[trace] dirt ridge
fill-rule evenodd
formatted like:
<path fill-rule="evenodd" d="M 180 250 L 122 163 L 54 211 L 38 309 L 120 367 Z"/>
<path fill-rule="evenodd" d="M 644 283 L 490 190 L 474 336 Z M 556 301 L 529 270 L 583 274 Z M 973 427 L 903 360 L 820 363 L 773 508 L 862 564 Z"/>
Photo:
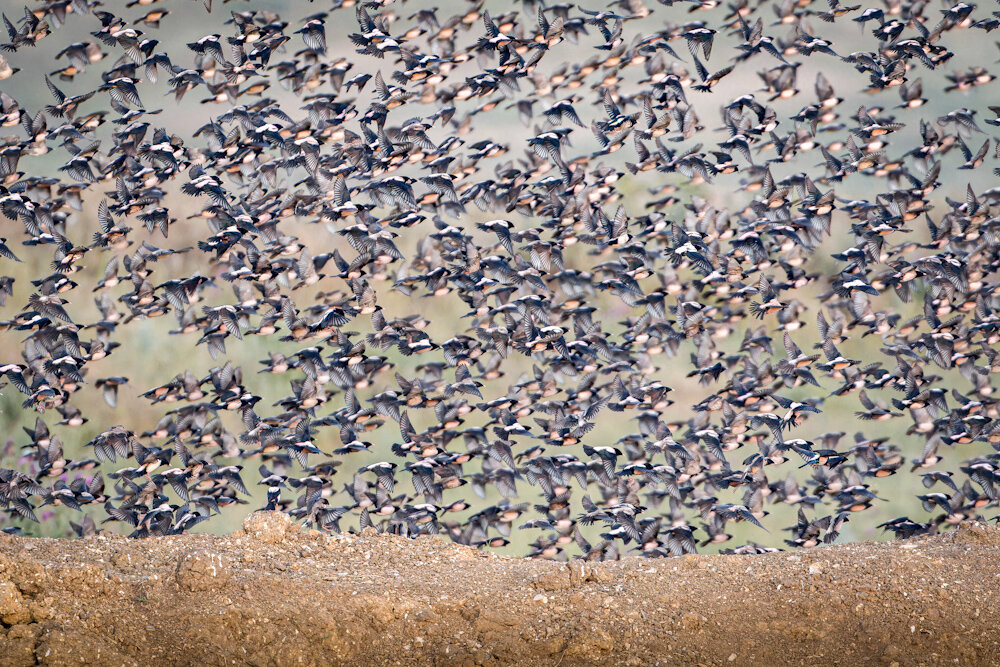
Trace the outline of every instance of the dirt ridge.
<path fill-rule="evenodd" d="M 233 665 L 413 665 L 558 664 L 563 665 L 740 664 L 989 664 L 1000 651 L 1000 528 L 969 524 L 948 535 L 893 543 L 862 543 L 750 556 L 689 556 L 677 559 L 630 558 L 616 563 L 552 562 L 511 559 L 430 538 L 411 540 L 366 531 L 359 535 L 333 535 L 301 530 L 283 515 L 257 513 L 231 536 L 194 535 L 139 541 L 106 534 L 80 541 L 0 537 L 0 665 Z"/>

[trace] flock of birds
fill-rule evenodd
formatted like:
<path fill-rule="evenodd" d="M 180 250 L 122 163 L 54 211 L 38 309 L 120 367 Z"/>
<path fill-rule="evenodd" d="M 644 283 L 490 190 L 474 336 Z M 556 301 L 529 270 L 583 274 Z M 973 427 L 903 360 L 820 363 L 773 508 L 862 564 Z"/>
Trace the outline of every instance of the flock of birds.
<path fill-rule="evenodd" d="M 896 518 L 878 526 L 906 538 L 995 513 L 1000 482 L 1000 413 L 990 380 L 1000 369 L 1000 303 L 995 277 L 1000 261 L 1000 188 L 975 192 L 971 175 L 1000 152 L 985 128 L 1000 124 L 963 105 L 996 78 L 981 66 L 950 73 L 944 88 L 924 91 L 921 75 L 937 80 L 963 39 L 975 45 L 1000 24 L 1000 11 L 895 0 L 870 8 L 812 1 L 620 0 L 603 9 L 533 1 L 495 14 L 475 0 L 454 11 L 341 0 L 294 23 L 250 3 L 222 13 L 211 1 L 133 0 L 115 12 L 98 0 L 47 0 L 3 17 L 7 35 L 0 66 L 0 209 L 5 217 L 0 270 L 39 254 L 52 264 L 33 281 L 0 277 L 7 341 L 0 371 L 34 417 L 26 442 L 8 443 L 0 470 L 0 505 L 11 533 L 62 505 L 80 536 L 120 522 L 136 537 L 179 534 L 249 501 L 254 482 L 266 491 L 266 506 L 322 530 L 374 529 L 403 535 L 440 534 L 465 545 L 503 547 L 515 530 L 531 531 L 530 555 L 549 558 L 683 555 L 731 539 L 726 527 L 745 521 L 762 537 L 783 530 L 764 518 L 779 503 L 798 511 L 785 543 L 804 548 L 835 540 L 845 524 L 882 502 L 874 478 L 919 474 L 925 516 Z M 166 347 L 179 359 L 206 348 L 215 366 L 185 371 L 153 388 L 137 387 L 114 357 L 137 342 L 136 326 L 158 316 L 176 322 Z M 831 401 L 851 401 L 859 421 L 900 420 L 923 453 L 907 461 L 897 439 L 809 429 Z M 128 411 L 86 443 L 73 439 L 95 399 L 115 407 L 124 391 L 163 410 L 158 424 L 134 424 Z M 209 22 L 219 31 L 165 52 L 161 24 Z M 32 53 L 37 43 L 75 29 L 87 35 L 59 51 L 55 70 L 44 74 Z M 286 375 L 291 393 L 268 407 L 254 390 L 257 373 Z M 30 109 L 7 93 L 22 81 L 51 92 L 52 104 Z M 253 369 L 229 358 L 255 337 L 274 350 Z M 840 351 L 870 335 L 872 359 L 851 359 Z M 170 103 L 199 105 L 182 114 L 153 107 L 165 85 Z M 850 52 L 819 33 L 844 35 L 865 50 Z M 953 110 L 927 118 L 928 94 Z M 177 135 L 180 119 L 204 121 L 190 136 Z M 608 419 L 617 439 L 598 439 L 597 420 Z M 200 271 L 191 275 L 170 272 L 193 256 Z M 510 126 L 515 115 L 531 132 L 525 143 Z M 69 459 L 64 444 L 77 446 L 89 458 Z M 752 541 L 729 551 L 765 551 Z M 710 102 L 720 120 L 699 117 Z M 435 319 L 451 337 L 432 336 Z M 81 84 L 97 68 L 99 86 Z"/>

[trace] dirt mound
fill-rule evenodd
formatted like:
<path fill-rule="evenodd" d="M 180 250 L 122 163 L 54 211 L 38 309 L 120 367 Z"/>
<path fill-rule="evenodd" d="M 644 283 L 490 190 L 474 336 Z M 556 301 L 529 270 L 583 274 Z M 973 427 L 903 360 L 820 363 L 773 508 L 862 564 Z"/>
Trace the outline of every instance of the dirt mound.
<path fill-rule="evenodd" d="M 366 532 L 349 536 L 305 532 L 271 515 L 254 515 L 243 530 L 228 536 L 192 535 L 139 541 L 108 535 L 77 541 L 0 537 L 0 665 L 245 664 L 256 665 L 327 664 L 615 664 L 847 664 L 877 661 L 886 664 L 986 663 L 1000 651 L 1000 529 L 978 524 L 947 536 L 896 543 L 865 543 L 750 556 L 701 556 L 595 564 L 515 560 L 429 538 L 410 540 Z"/>

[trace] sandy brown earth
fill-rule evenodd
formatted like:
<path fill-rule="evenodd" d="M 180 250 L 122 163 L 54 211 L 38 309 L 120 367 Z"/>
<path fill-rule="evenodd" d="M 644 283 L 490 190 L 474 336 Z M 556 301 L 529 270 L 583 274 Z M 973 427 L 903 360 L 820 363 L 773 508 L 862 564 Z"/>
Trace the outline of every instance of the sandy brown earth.
<path fill-rule="evenodd" d="M 692 556 L 676 559 L 634 559 L 599 565 L 509 559 L 429 538 L 415 540 L 370 534 L 346 536 L 301 532 L 282 515 L 255 515 L 230 536 L 193 535 L 139 541 L 104 535 L 80 541 L 0 537 L 0 665 L 169 665 L 321 665 L 533 664 L 537 665 L 754 664 L 996 664 L 1000 651 L 1000 529 L 974 524 L 946 536 L 893 543 L 864 543 L 754 556 Z"/>

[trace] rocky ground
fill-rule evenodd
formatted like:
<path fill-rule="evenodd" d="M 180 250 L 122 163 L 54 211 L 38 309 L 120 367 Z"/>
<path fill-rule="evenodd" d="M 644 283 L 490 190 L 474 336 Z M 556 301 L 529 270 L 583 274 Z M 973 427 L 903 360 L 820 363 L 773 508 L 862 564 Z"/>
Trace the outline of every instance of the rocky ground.
<path fill-rule="evenodd" d="M 692 556 L 676 559 L 633 559 L 607 565 L 514 560 L 425 537 L 416 541 L 374 534 L 330 535 L 300 530 L 283 516 L 259 513 L 248 518 L 243 530 L 228 536 L 195 535 L 136 541 L 108 535 L 77 541 L 0 537 L 0 665 L 173 665 L 322 665 L 533 664 L 537 665 L 768 664 L 994 664 L 1000 652 L 1000 528 L 972 524 L 946 536 L 893 543 L 863 543 L 753 556 Z"/>

